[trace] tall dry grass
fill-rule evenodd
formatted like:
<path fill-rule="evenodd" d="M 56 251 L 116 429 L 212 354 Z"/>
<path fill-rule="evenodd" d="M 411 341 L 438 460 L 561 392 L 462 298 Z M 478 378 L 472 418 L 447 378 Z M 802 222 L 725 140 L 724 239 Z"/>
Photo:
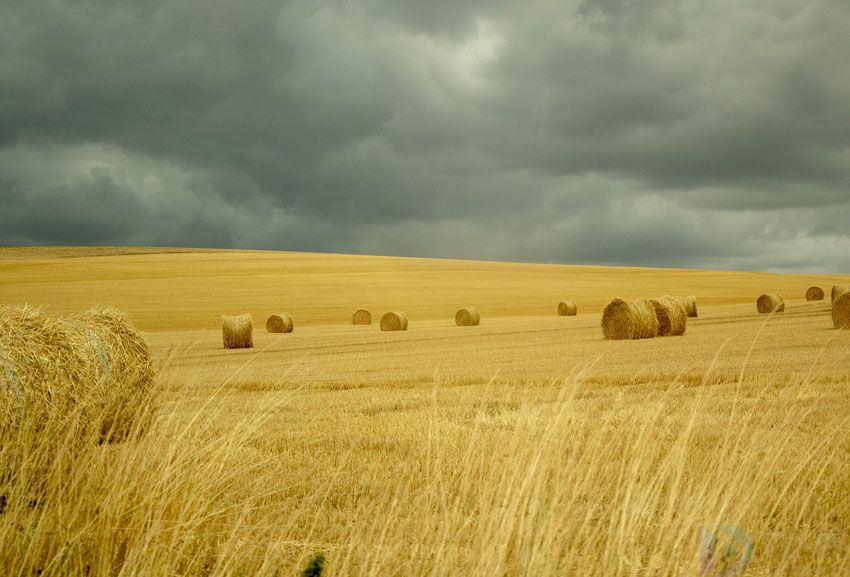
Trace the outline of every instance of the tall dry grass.
<path fill-rule="evenodd" d="M 35 501 L 26 492 L 26 471 L 4 482 L 5 505 L 0 518 L 0 564 L 8 575 L 297 575 L 318 550 L 327 556 L 327 573 L 334 575 L 512 575 L 661 576 L 700 575 L 700 528 L 734 524 L 752 536 L 756 550 L 745 576 L 850 575 L 850 441 L 845 382 L 830 387 L 817 383 L 814 369 L 781 385 L 742 369 L 738 380 L 717 380 L 708 368 L 701 383 L 670 381 L 612 387 L 589 383 L 580 371 L 542 386 L 450 386 L 436 377 L 430 391 L 383 398 L 374 390 L 343 407 L 304 405 L 316 402 L 310 391 L 294 390 L 232 395 L 229 386 L 240 379 L 239 370 L 216 381 L 214 394 L 195 395 L 209 375 L 198 369 L 195 380 L 177 381 L 161 366 L 155 418 L 142 437 L 123 443 L 61 451 L 50 460 L 43 491 Z M 39 458 L 43 438 L 29 429 L 13 442 Z M 277 424 L 307 411 L 303 437 L 281 431 Z"/>

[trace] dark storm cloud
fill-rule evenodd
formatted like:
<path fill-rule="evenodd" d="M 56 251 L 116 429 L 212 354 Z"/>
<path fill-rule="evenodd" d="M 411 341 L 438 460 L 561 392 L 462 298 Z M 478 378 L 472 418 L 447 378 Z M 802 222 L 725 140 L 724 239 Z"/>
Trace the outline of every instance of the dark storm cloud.
<path fill-rule="evenodd" d="M 720 0 L 709 4 L 670 0 L 498 1 L 254 1 L 237 5 L 229 0 L 0 2 L 0 243 L 111 243 L 235 246 L 482 258 L 774 269 L 850 270 L 850 238 L 843 225 L 850 214 L 850 75 L 849 4 L 839 0 Z"/>

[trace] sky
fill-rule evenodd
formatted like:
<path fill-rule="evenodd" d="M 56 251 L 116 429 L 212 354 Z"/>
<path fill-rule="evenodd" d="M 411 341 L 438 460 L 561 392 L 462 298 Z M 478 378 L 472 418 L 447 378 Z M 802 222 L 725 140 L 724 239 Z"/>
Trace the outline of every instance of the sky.
<path fill-rule="evenodd" d="M 850 2 L 843 0 L 309 0 L 0 0 L 0 244 L 152 245 L 251 248 L 543 262 L 850 273 Z"/>

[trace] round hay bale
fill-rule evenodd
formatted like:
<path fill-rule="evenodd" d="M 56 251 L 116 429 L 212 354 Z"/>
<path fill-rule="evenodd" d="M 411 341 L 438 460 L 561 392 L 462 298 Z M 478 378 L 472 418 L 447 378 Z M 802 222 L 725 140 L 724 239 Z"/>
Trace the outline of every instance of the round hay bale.
<path fill-rule="evenodd" d="M 677 336 L 682 335 L 686 332 L 688 314 L 685 307 L 680 300 L 669 296 L 664 296 L 647 301 L 655 313 L 658 323 L 658 336 Z"/>
<path fill-rule="evenodd" d="M 652 338 L 658 335 L 659 324 L 654 309 L 644 300 L 626 300 L 617 298 L 610 302 L 604 310 L 602 320 L 602 328 L 605 338 L 615 340 Z"/>
<path fill-rule="evenodd" d="M 272 314 L 267 320 L 266 327 L 267 332 L 272 333 L 289 333 L 293 332 L 294 326 L 292 318 L 286 313 Z"/>
<path fill-rule="evenodd" d="M 562 301 L 558 303 L 557 311 L 559 316 L 577 316 L 577 304 L 573 301 Z"/>
<path fill-rule="evenodd" d="M 352 317 L 352 325 L 371 325 L 372 321 L 372 313 L 368 309 L 360 308 L 355 311 Z"/>
<path fill-rule="evenodd" d="M 831 299 L 833 303 L 841 296 L 846 293 L 850 292 L 850 285 L 833 285 L 831 292 Z"/>
<path fill-rule="evenodd" d="M 679 302 L 685 309 L 688 318 L 698 318 L 697 301 L 696 296 L 692 295 L 691 296 L 677 297 L 676 298 Z"/>
<path fill-rule="evenodd" d="M 406 331 L 408 327 L 408 319 L 404 313 L 396 312 L 387 312 L 382 317 L 380 323 L 380 327 L 382 331 Z"/>
<path fill-rule="evenodd" d="M 821 287 L 817 286 L 811 286 L 806 292 L 806 301 L 819 301 L 824 299 L 825 295 L 824 291 Z"/>
<path fill-rule="evenodd" d="M 31 307 L 8 307 L 0 311 L 0 410 L 14 420 L 34 423 L 38 430 L 44 430 L 76 409 L 78 413 L 76 427 L 97 434 L 100 441 L 117 441 L 127 437 L 148 402 L 154 379 L 149 347 L 143 337 L 129 325 L 120 313 L 111 309 L 93 309 L 85 313 L 61 318 L 52 318 Z"/>
<path fill-rule="evenodd" d="M 477 326 L 480 322 L 480 315 L 477 309 L 472 307 L 462 308 L 457 311 L 455 316 L 456 326 Z"/>
<path fill-rule="evenodd" d="M 850 292 L 840 295 L 832 305 L 832 318 L 834 328 L 839 329 L 850 330 Z"/>
<path fill-rule="evenodd" d="M 759 297 L 757 301 L 757 309 L 760 314 L 780 313 L 785 311 L 785 303 L 781 296 L 772 293 L 768 294 L 764 294 Z"/>
<path fill-rule="evenodd" d="M 223 345 L 225 349 L 253 348 L 252 325 L 252 318 L 251 314 L 245 314 L 234 316 L 222 316 L 222 323 Z"/>

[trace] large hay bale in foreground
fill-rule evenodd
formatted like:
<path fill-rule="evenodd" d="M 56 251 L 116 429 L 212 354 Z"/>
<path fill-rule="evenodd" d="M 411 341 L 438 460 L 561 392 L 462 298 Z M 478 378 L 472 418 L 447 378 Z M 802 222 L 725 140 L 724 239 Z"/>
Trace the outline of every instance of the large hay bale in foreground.
<path fill-rule="evenodd" d="M 404 313 L 396 312 L 387 312 L 382 317 L 380 323 L 380 327 L 382 331 L 406 331 L 408 327 L 408 319 Z"/>
<path fill-rule="evenodd" d="M 669 296 L 662 296 L 648 301 L 655 313 L 658 323 L 658 336 L 677 336 L 682 335 L 686 332 L 688 314 L 685 307 L 680 300 Z"/>
<path fill-rule="evenodd" d="M 785 311 L 785 303 L 781 296 L 771 293 L 761 295 L 757 300 L 757 309 L 760 314 L 780 313 Z"/>
<path fill-rule="evenodd" d="M 839 329 L 850 330 L 850 291 L 839 296 L 832 304 L 832 319 L 834 328 Z"/>
<path fill-rule="evenodd" d="M 372 313 L 367 309 L 361 308 L 356 310 L 352 316 L 352 325 L 371 325 L 372 321 Z"/>
<path fill-rule="evenodd" d="M 472 307 L 468 307 L 466 308 L 462 308 L 457 311 L 455 316 L 456 326 L 477 326 L 480 322 L 480 315 L 477 309 Z"/>
<path fill-rule="evenodd" d="M 294 325 L 292 318 L 287 313 L 277 313 L 279 314 L 274 314 L 269 317 L 266 322 L 266 330 L 270 333 L 293 333 Z"/>
<path fill-rule="evenodd" d="M 846 293 L 850 292 L 850 285 L 833 285 L 831 292 L 831 299 L 833 303 L 841 296 Z"/>
<path fill-rule="evenodd" d="M 577 316 L 577 304 L 573 301 L 562 301 L 558 303 L 557 311 L 559 316 Z"/>
<path fill-rule="evenodd" d="M 825 299 L 825 292 L 821 287 L 817 286 L 813 286 L 806 290 L 806 301 L 819 301 Z"/>
<path fill-rule="evenodd" d="M 688 318 L 698 318 L 697 300 L 696 296 L 692 295 L 690 296 L 674 297 L 685 309 Z"/>
<path fill-rule="evenodd" d="M 33 426 L 39 431 L 50 430 L 51 424 L 62 420 L 73 410 L 77 411 L 75 428 L 96 434 L 101 441 L 116 441 L 126 438 L 142 413 L 153 385 L 154 375 L 148 346 L 143 337 L 129 325 L 120 313 L 111 309 L 93 309 L 84 313 L 61 318 L 52 318 L 40 310 L 25 306 L 0 309 L 0 404 L 5 424 L 17 422 L 19 427 Z"/>
<path fill-rule="evenodd" d="M 603 312 L 602 323 L 602 328 L 605 338 L 615 340 L 652 338 L 658 335 L 659 324 L 655 311 L 647 301 L 641 300 L 626 300 L 617 298 L 607 305 Z"/>
<path fill-rule="evenodd" d="M 250 313 L 245 315 L 228 316 L 226 315 L 222 316 L 222 325 L 223 345 L 225 349 L 253 348 L 252 323 L 252 317 Z"/>

